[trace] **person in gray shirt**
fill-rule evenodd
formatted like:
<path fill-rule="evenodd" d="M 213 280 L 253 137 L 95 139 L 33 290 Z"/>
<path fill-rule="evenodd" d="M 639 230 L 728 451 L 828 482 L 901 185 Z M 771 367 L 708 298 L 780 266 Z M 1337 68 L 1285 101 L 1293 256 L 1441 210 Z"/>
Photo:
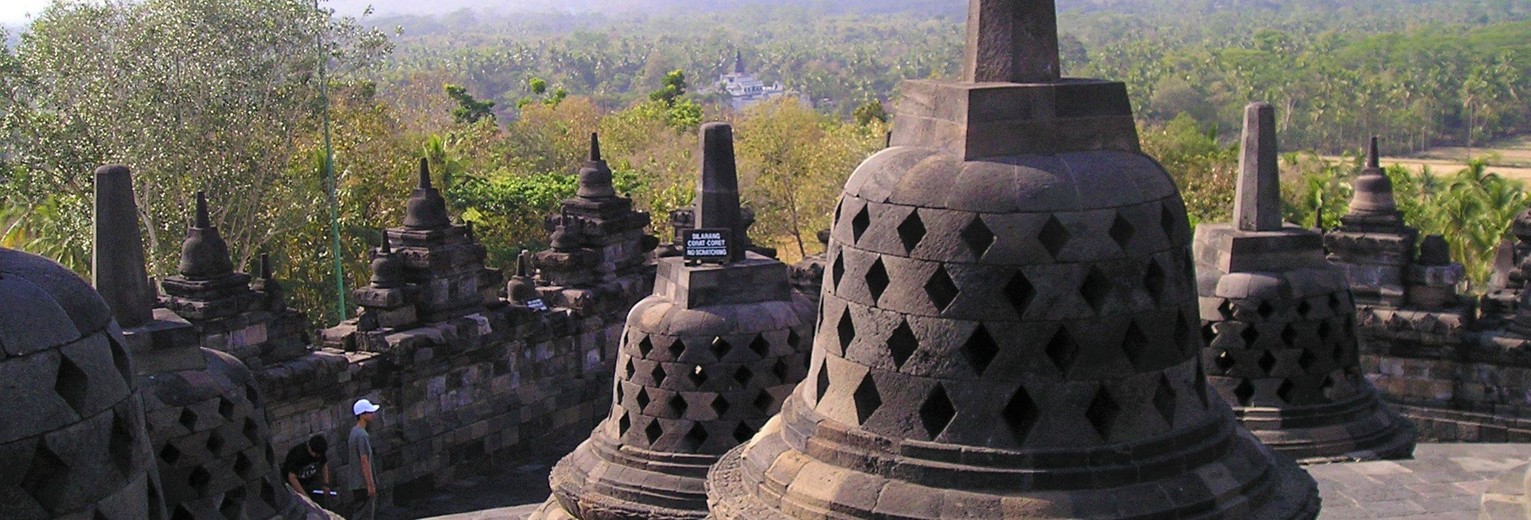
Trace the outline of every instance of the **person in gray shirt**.
<path fill-rule="evenodd" d="M 374 420 L 376 412 L 381 408 L 366 399 L 360 399 L 353 406 L 353 412 L 357 419 L 356 425 L 352 428 L 348 437 L 348 442 L 351 458 L 348 481 L 351 489 L 352 504 L 348 520 L 373 520 L 376 513 L 377 491 L 375 465 L 371 440 L 367 428 Z"/>

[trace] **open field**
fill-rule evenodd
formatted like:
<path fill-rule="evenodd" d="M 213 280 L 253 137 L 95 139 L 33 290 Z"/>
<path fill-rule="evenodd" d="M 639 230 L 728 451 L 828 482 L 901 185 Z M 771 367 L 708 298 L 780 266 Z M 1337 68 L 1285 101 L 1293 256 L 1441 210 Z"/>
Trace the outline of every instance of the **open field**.
<path fill-rule="evenodd" d="M 1489 161 L 1488 171 L 1504 177 L 1531 183 L 1531 136 L 1521 136 L 1497 141 L 1470 150 L 1464 147 L 1437 147 L 1406 156 L 1384 156 L 1381 161 L 1384 166 L 1399 164 L 1418 170 L 1427 165 L 1436 175 L 1451 175 L 1466 167 L 1467 160 L 1472 157 L 1488 157 Z M 1335 156 L 1325 156 L 1325 160 L 1343 160 L 1343 158 Z"/>

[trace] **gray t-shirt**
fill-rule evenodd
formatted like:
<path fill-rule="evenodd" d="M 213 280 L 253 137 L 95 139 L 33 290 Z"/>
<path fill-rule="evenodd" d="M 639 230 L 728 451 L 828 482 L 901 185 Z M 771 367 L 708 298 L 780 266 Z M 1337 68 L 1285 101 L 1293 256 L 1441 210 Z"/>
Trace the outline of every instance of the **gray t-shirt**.
<path fill-rule="evenodd" d="M 364 456 L 369 460 L 374 471 L 373 475 L 375 479 L 375 470 L 377 461 L 373 457 L 373 449 L 367 430 L 359 426 L 353 426 L 348 438 L 349 460 L 350 469 L 348 471 L 350 490 L 363 490 L 367 487 L 360 460 Z"/>

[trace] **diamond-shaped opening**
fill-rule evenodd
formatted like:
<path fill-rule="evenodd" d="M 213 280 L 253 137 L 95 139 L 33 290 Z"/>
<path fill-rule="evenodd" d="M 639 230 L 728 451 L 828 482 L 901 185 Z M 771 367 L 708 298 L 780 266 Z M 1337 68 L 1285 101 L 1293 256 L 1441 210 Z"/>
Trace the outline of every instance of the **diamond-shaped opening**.
<path fill-rule="evenodd" d="M 252 384 L 246 384 L 245 389 L 246 399 L 254 408 L 259 409 L 263 407 L 263 406 L 258 389 Z"/>
<path fill-rule="evenodd" d="M 1039 408 L 1029 395 L 1023 386 L 1019 386 L 1002 411 L 1002 418 L 1017 445 L 1023 445 L 1040 418 Z"/>
<path fill-rule="evenodd" d="M 1326 375 L 1320 389 L 1326 400 L 1333 401 L 1337 399 L 1340 394 L 1337 382 L 1333 375 Z"/>
<path fill-rule="evenodd" d="M 635 401 L 641 411 L 647 407 L 651 400 L 645 388 L 641 388 L 635 397 Z"/>
<path fill-rule="evenodd" d="M 1166 287 L 1166 275 L 1164 271 L 1156 260 L 1150 260 L 1145 270 L 1145 274 L 1143 280 L 1143 284 L 1149 295 L 1156 303 L 1163 303 L 1163 300 Z"/>
<path fill-rule="evenodd" d="M 1059 222 L 1055 216 L 1050 216 L 1047 222 L 1042 226 L 1037 237 L 1042 246 L 1047 250 L 1055 260 L 1063 248 L 1070 239 L 1070 235 L 1066 228 Z"/>
<path fill-rule="evenodd" d="M 672 414 L 678 417 L 684 417 L 689 405 L 682 395 L 682 394 L 677 393 L 667 401 L 667 406 Z"/>
<path fill-rule="evenodd" d="M 133 431 L 132 423 L 120 413 L 114 412 L 108 444 L 108 453 L 113 463 L 121 474 L 128 475 L 132 469 L 133 455 L 136 436 Z"/>
<path fill-rule="evenodd" d="M 961 348 L 961 352 L 976 375 L 982 376 L 999 351 L 999 346 L 985 326 L 979 324 Z"/>
<path fill-rule="evenodd" d="M 816 378 L 817 396 L 815 404 L 821 403 L 825 396 L 828 394 L 830 382 L 828 374 L 827 364 L 822 362 Z"/>
<path fill-rule="evenodd" d="M 145 491 L 147 506 L 149 520 L 163 520 L 164 511 L 163 498 L 159 491 L 157 479 L 151 478 L 146 481 Z"/>
<path fill-rule="evenodd" d="M 207 486 L 211 483 L 212 477 L 210 473 L 204 467 L 198 466 L 192 470 L 187 477 L 187 481 L 190 486 L 195 489 L 199 496 L 205 496 L 207 493 Z"/>
<path fill-rule="evenodd" d="M 219 507 L 219 511 L 227 520 L 242 520 L 243 514 L 245 495 L 245 490 L 241 488 L 236 488 L 226 491 Z"/>
<path fill-rule="evenodd" d="M 1247 348 L 1253 348 L 1261 335 L 1254 324 L 1245 324 L 1244 329 L 1240 332 L 1240 336 Z"/>
<path fill-rule="evenodd" d="M 842 356 L 846 352 L 847 352 L 855 337 L 856 333 L 852 317 L 848 308 L 843 311 L 837 327 Z"/>
<path fill-rule="evenodd" d="M 1288 346 L 1297 346 L 1298 334 L 1295 328 L 1291 324 L 1287 324 L 1284 328 L 1280 336 L 1284 344 Z"/>
<path fill-rule="evenodd" d="M 60 362 L 57 369 L 54 390 L 69 406 L 82 416 L 86 413 L 86 401 L 89 381 L 87 375 L 66 355 L 60 354 Z"/>
<path fill-rule="evenodd" d="M 172 444 L 167 443 L 161 450 L 157 456 L 169 466 L 175 466 L 182 454 L 181 451 Z"/>
<path fill-rule="evenodd" d="M 1249 406 L 1255 393 L 1255 388 L 1250 380 L 1244 379 L 1235 387 L 1234 392 L 1235 397 L 1241 406 Z"/>
<path fill-rule="evenodd" d="M 661 386 L 667 377 L 667 373 L 664 369 L 661 363 L 655 363 L 654 369 L 651 372 L 651 378 L 653 382 L 653 386 L 657 387 Z"/>
<path fill-rule="evenodd" d="M 1296 404 L 1295 402 L 1297 386 L 1291 379 L 1285 379 L 1277 389 L 1276 393 L 1278 397 L 1288 404 Z"/>
<path fill-rule="evenodd" d="M 1272 352 L 1268 350 L 1263 353 L 1258 361 L 1258 364 L 1264 374 L 1270 375 L 1277 363 L 1277 359 Z"/>
<path fill-rule="evenodd" d="M 648 359 L 653 349 L 653 344 L 651 340 L 647 335 L 638 343 L 638 347 L 641 357 Z"/>
<path fill-rule="evenodd" d="M 700 423 L 694 423 L 688 431 L 684 438 L 687 446 L 693 450 L 698 449 L 705 444 L 709 437 L 705 427 Z"/>
<path fill-rule="evenodd" d="M 901 369 L 902 365 L 919 349 L 919 341 L 909 326 L 907 321 L 901 321 L 900 325 L 894 330 L 887 341 L 890 354 L 896 367 Z"/>
<path fill-rule="evenodd" d="M 890 278 L 882 262 L 880 256 L 871 266 L 868 270 L 865 278 L 869 292 L 873 299 L 874 305 L 881 296 L 887 288 L 890 283 Z"/>
<path fill-rule="evenodd" d="M 737 442 L 742 443 L 749 441 L 753 437 L 756 432 L 756 430 L 744 422 L 740 422 L 733 431 L 733 437 Z"/>
<path fill-rule="evenodd" d="M 1160 381 L 1153 400 L 1154 406 L 1169 427 L 1173 428 L 1176 408 L 1176 394 L 1171 382 L 1167 376 L 1161 375 Z"/>
<path fill-rule="evenodd" d="M 1211 345 L 1216 338 L 1217 333 L 1214 326 L 1216 322 L 1207 321 L 1202 324 L 1200 329 L 1204 345 Z"/>
<path fill-rule="evenodd" d="M 787 383 L 791 374 L 791 368 L 787 363 L 785 358 L 778 358 L 772 368 L 772 372 L 777 378 L 779 382 Z"/>
<path fill-rule="evenodd" d="M 708 379 L 708 376 L 702 366 L 698 365 L 692 370 L 687 372 L 687 378 L 695 388 L 700 389 Z"/>
<path fill-rule="evenodd" d="M 612 386 L 614 389 L 614 397 L 613 402 L 617 403 L 621 403 L 625 395 L 623 386 L 620 382 Z"/>
<path fill-rule="evenodd" d="M 919 409 L 919 417 L 922 425 L 928 435 L 928 438 L 934 440 L 942 433 L 955 416 L 956 410 L 948 397 L 943 385 L 938 383 Z"/>
<path fill-rule="evenodd" d="M 1305 299 L 1297 304 L 1296 310 L 1298 314 L 1302 317 L 1307 317 L 1312 310 L 1311 304 Z"/>
<path fill-rule="evenodd" d="M 19 486 L 47 510 L 52 511 L 59 506 L 66 493 L 70 491 L 69 478 L 69 466 L 47 444 L 45 440 L 39 438 L 35 447 L 30 465 L 22 476 Z"/>
<path fill-rule="evenodd" d="M 1004 295 L 1016 313 L 1017 317 L 1023 317 L 1036 294 L 1035 289 L 1024 274 L 1018 269 L 1004 287 Z"/>
<path fill-rule="evenodd" d="M 1328 305 L 1335 314 L 1344 314 L 1344 310 L 1341 305 L 1341 300 L 1337 294 L 1331 293 L 1328 297 Z"/>
<path fill-rule="evenodd" d="M 650 421 L 649 425 L 644 429 L 645 438 L 649 445 L 654 445 L 660 438 L 663 434 L 663 428 L 660 424 L 659 420 L 655 419 Z"/>
<path fill-rule="evenodd" d="M 1108 231 L 1108 233 L 1111 237 L 1123 250 L 1127 249 L 1136 231 L 1135 227 L 1118 213 Z"/>
<path fill-rule="evenodd" d="M 926 233 L 926 229 L 916 210 L 912 212 L 905 219 L 897 228 L 897 232 L 906 252 L 912 251 L 924 237 Z"/>
<path fill-rule="evenodd" d="M 1066 377 L 1071 370 L 1078 353 L 1078 346 L 1074 341 L 1068 331 L 1066 326 L 1060 325 L 1055 332 L 1045 349 L 1045 353 L 1062 374 Z"/>
<path fill-rule="evenodd" d="M 733 373 L 732 377 L 737 384 L 742 387 L 747 387 L 754 376 L 753 370 L 746 366 L 739 366 Z"/>
<path fill-rule="evenodd" d="M 1085 277 L 1080 287 L 1079 292 L 1084 301 L 1098 314 L 1103 310 L 1111 290 L 1111 283 L 1097 268 L 1092 267 Z"/>
<path fill-rule="evenodd" d="M 198 415 L 189 407 L 183 409 L 182 413 L 179 415 L 178 422 L 185 428 L 190 431 L 196 431 L 196 426 L 198 419 Z"/>
<path fill-rule="evenodd" d="M 727 340 L 722 337 L 715 337 L 709 346 L 709 349 L 716 359 L 722 360 L 732 349 L 734 347 Z"/>
<path fill-rule="evenodd" d="M 258 423 L 251 417 L 247 417 L 244 422 L 242 433 L 251 444 L 261 444 L 263 440 Z"/>
<path fill-rule="evenodd" d="M 843 211 L 845 203 L 844 197 L 841 197 L 836 204 L 835 210 L 833 214 L 832 220 L 832 224 L 838 224 L 841 218 Z"/>
<path fill-rule="evenodd" d="M 750 350 L 756 354 L 759 358 L 765 358 L 769 356 L 771 347 L 769 341 L 761 334 L 757 334 L 756 336 L 749 345 Z"/>
<path fill-rule="evenodd" d="M 225 397 L 220 396 L 218 410 L 220 416 L 229 421 L 235 420 L 235 404 Z"/>
<path fill-rule="evenodd" d="M 624 373 L 630 378 L 636 375 L 636 368 L 634 362 L 632 358 L 628 358 L 628 359 L 625 365 Z"/>
<path fill-rule="evenodd" d="M 1229 351 L 1220 351 L 1214 360 L 1214 364 L 1221 374 L 1227 375 L 1237 363 Z"/>
<path fill-rule="evenodd" d="M 793 351 L 797 351 L 800 349 L 802 341 L 801 337 L 795 329 L 788 329 L 787 345 L 793 349 Z"/>
<path fill-rule="evenodd" d="M 724 417 L 730 408 L 730 405 L 724 396 L 717 393 L 709 405 L 719 418 Z"/>
<path fill-rule="evenodd" d="M 667 349 L 672 359 L 679 359 L 685 350 L 685 344 L 680 338 L 673 340 Z"/>
<path fill-rule="evenodd" d="M 867 207 L 863 206 L 853 218 L 851 222 L 853 234 L 853 242 L 858 242 L 870 225 L 870 218 Z"/>
<path fill-rule="evenodd" d="M 863 425 L 881 405 L 882 401 L 875 383 L 871 375 L 867 373 L 852 394 L 854 404 L 857 415 L 858 425 Z"/>
<path fill-rule="evenodd" d="M 242 479 L 248 479 L 250 475 L 249 471 L 253 468 L 253 464 L 247 455 L 243 453 L 238 453 L 233 468 L 236 474 Z"/>
<path fill-rule="evenodd" d="M 831 269 L 833 288 L 834 290 L 838 291 L 846 270 L 844 265 L 843 254 L 838 254 L 832 264 Z"/>
<path fill-rule="evenodd" d="M 1332 332 L 1332 328 L 1328 321 L 1321 321 L 1316 330 L 1316 334 L 1320 340 L 1326 342 L 1330 339 Z"/>
<path fill-rule="evenodd" d="M 1234 315 L 1232 304 L 1230 300 L 1223 299 L 1217 309 L 1218 312 L 1221 319 L 1217 321 L 1228 321 L 1233 319 Z"/>
<path fill-rule="evenodd" d="M 1118 419 L 1122 411 L 1120 404 L 1112 397 L 1110 391 L 1103 386 L 1097 392 L 1085 412 L 1086 417 L 1102 439 L 1109 441 L 1114 430 Z"/>
<path fill-rule="evenodd" d="M 938 267 L 924 286 L 925 292 L 938 311 L 945 311 L 958 295 L 959 289 L 942 265 Z"/>
<path fill-rule="evenodd" d="M 960 231 L 960 238 L 973 254 L 975 259 L 981 259 L 993 244 L 996 237 L 984 223 L 981 216 L 975 216 L 971 222 Z"/>
<path fill-rule="evenodd" d="M 776 399 L 768 392 L 760 389 L 752 403 L 756 409 L 765 414 L 770 415 L 774 415 L 777 410 L 775 409 L 777 405 Z"/>
<path fill-rule="evenodd" d="M 265 504 L 275 509 L 276 507 L 276 490 L 269 479 L 261 481 L 260 495 Z"/>
<path fill-rule="evenodd" d="M 631 427 L 631 420 L 627 412 L 623 411 L 620 415 L 618 421 L 618 437 L 625 436 Z"/>
<path fill-rule="evenodd" d="M 1311 349 L 1303 349 L 1298 359 L 1298 363 L 1305 373 L 1312 370 L 1312 369 L 1319 359 L 1312 351 Z"/>
<path fill-rule="evenodd" d="M 1171 209 L 1167 202 L 1165 205 L 1161 206 L 1160 222 L 1160 226 L 1167 239 L 1172 243 L 1175 241 L 1175 230 L 1179 227 L 1177 222 L 1181 219 L 1177 219 L 1175 213 Z"/>
<path fill-rule="evenodd" d="M 1269 301 L 1261 301 L 1257 307 L 1257 314 L 1263 319 L 1269 319 L 1274 312 L 1274 308 Z"/>
<path fill-rule="evenodd" d="M 1144 370 L 1143 363 L 1149 353 L 1150 347 L 1148 338 L 1135 321 L 1131 321 L 1122 337 L 1121 348 L 1129 361 L 1139 370 Z"/>
<path fill-rule="evenodd" d="M 109 335 L 108 340 L 114 365 L 123 379 L 131 384 L 133 381 L 133 374 L 130 359 L 124 347 Z"/>
<path fill-rule="evenodd" d="M 210 433 L 206 442 L 206 449 L 216 457 L 220 455 L 222 449 L 226 444 L 222 436 L 217 433 L 217 430 Z"/>

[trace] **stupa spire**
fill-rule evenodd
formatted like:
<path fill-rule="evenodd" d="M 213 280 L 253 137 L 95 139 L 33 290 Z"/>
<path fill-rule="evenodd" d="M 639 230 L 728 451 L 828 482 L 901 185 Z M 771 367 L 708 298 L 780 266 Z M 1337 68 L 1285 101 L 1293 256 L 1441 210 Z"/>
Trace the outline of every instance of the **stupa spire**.
<path fill-rule="evenodd" d="M 969 0 L 967 33 L 964 57 L 963 80 L 969 82 L 1047 83 L 1057 81 L 1061 78 L 1055 0 Z"/>
<path fill-rule="evenodd" d="M 1257 102 L 1246 106 L 1240 161 L 1240 166 L 1234 212 L 1234 221 L 1240 231 L 1276 231 L 1282 228 L 1279 169 L 1274 112 L 1274 108 L 1267 103 Z"/>
<path fill-rule="evenodd" d="M 603 161 L 598 134 L 592 133 L 590 139 L 589 159 L 584 163 L 579 172 L 577 197 L 589 199 L 616 197 L 616 193 L 612 183 L 612 171 L 607 163 Z"/>
<path fill-rule="evenodd" d="M 701 127 L 701 176 L 697 186 L 695 227 L 699 229 L 732 229 L 736 235 L 729 242 L 730 260 L 743 259 L 742 237 L 740 231 L 740 202 L 732 130 L 730 125 L 723 123 L 709 123 Z"/>
<path fill-rule="evenodd" d="M 406 228 L 417 229 L 439 229 L 451 226 L 451 222 L 447 212 L 445 201 L 438 190 L 433 187 L 431 180 L 428 160 L 422 157 L 419 161 L 419 174 L 417 187 L 411 195 L 407 205 L 407 211 L 404 224 Z"/>
<path fill-rule="evenodd" d="M 211 224 L 208 203 L 204 192 L 199 191 L 196 195 L 194 225 L 187 231 L 187 237 L 183 243 L 182 254 L 178 269 L 183 276 L 193 279 L 209 279 L 232 273 L 233 269 L 227 244 L 221 236 L 217 227 Z"/>

